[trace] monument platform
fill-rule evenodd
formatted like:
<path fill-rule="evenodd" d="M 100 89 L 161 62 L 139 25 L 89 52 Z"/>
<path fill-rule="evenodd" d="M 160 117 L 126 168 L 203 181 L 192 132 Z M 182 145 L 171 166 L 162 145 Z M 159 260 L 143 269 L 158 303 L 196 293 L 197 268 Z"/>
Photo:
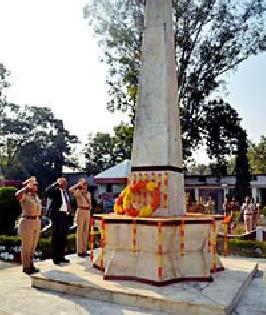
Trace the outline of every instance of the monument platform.
<path fill-rule="evenodd" d="M 257 269 L 257 264 L 253 261 L 235 258 L 223 258 L 222 260 L 225 270 L 214 275 L 214 282 L 208 283 L 178 283 L 159 288 L 147 284 L 141 283 L 122 281 L 110 281 L 103 280 L 102 272 L 93 268 L 89 261 L 89 257 L 85 259 L 79 258 L 75 255 L 71 255 L 69 265 L 56 266 L 49 260 L 38 264 L 42 271 L 41 273 L 32 276 L 32 287 L 41 289 L 45 289 L 107 302 L 138 307 L 145 309 L 173 313 L 179 315 L 183 314 L 190 315 L 215 315 L 230 314 L 239 301 L 241 295 L 249 284 Z"/>
<path fill-rule="evenodd" d="M 214 217 L 201 215 L 189 215 L 170 217 L 163 217 L 155 216 L 147 218 L 133 218 L 129 216 L 112 214 L 101 216 L 102 232 L 104 236 L 104 242 L 103 249 L 98 256 L 93 266 L 104 272 L 103 276 L 105 280 L 128 280 L 146 283 L 158 286 L 163 286 L 179 282 L 209 282 L 213 281 L 212 272 L 214 267 L 215 271 L 224 270 L 216 253 L 216 243 L 211 246 L 211 240 L 215 241 L 217 231 L 213 232 L 212 227 L 214 222 L 221 222 L 224 216 L 218 216 Z M 213 256 L 213 247 L 215 247 L 215 253 Z"/>

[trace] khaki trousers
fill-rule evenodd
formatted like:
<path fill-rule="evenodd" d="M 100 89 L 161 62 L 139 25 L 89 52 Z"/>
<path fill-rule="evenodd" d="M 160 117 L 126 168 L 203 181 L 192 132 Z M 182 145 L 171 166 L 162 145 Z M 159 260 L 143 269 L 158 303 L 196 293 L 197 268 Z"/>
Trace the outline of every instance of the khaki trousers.
<path fill-rule="evenodd" d="M 35 249 L 38 243 L 41 226 L 41 224 L 40 220 L 36 219 L 28 219 L 22 218 L 20 223 L 21 237 L 22 242 L 21 257 L 23 270 L 30 269 L 33 265 L 33 260 Z"/>
<path fill-rule="evenodd" d="M 252 220 L 253 222 L 252 218 L 252 214 L 244 214 L 244 223 L 245 221 L 246 232 L 250 232 L 252 229 Z"/>
<path fill-rule="evenodd" d="M 84 210 L 78 209 L 77 212 L 77 253 L 80 254 L 86 254 L 89 234 L 90 210 Z"/>

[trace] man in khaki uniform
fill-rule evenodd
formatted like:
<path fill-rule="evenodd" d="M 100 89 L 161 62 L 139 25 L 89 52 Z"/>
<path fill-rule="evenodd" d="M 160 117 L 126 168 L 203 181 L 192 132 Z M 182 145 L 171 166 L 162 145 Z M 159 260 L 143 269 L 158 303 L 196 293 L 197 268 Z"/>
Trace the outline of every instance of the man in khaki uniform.
<path fill-rule="evenodd" d="M 245 200 L 244 204 L 243 202 L 241 213 L 242 211 L 244 215 L 244 221 L 247 233 L 251 231 L 252 230 L 253 222 L 253 215 L 255 207 L 251 202 L 251 201 L 250 197 L 246 197 Z"/>
<path fill-rule="evenodd" d="M 82 178 L 76 185 L 72 186 L 69 190 L 74 196 L 77 202 L 77 253 L 79 257 L 85 257 L 86 255 L 88 238 L 89 228 L 90 217 L 91 203 L 91 196 L 88 190 L 88 185 L 86 179 Z"/>
<path fill-rule="evenodd" d="M 24 187 L 16 193 L 16 196 L 19 201 L 21 205 L 22 211 L 22 216 L 20 220 L 19 227 L 21 232 L 22 246 L 21 252 L 22 266 L 22 271 L 29 275 L 35 272 L 39 272 L 39 269 L 35 268 L 33 264 L 33 260 L 35 249 L 38 243 L 41 226 L 41 201 L 37 194 L 38 188 L 38 184 L 35 177 L 31 177 L 23 183 Z"/>

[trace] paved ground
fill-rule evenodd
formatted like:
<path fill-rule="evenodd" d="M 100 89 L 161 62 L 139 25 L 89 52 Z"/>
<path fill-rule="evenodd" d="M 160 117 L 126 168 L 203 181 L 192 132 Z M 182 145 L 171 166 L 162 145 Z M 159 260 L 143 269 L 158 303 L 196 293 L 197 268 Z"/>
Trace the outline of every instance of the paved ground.
<path fill-rule="evenodd" d="M 145 311 L 130 307 L 117 305 L 108 303 L 104 303 L 76 297 L 70 295 L 54 294 L 50 292 L 37 290 L 30 287 L 30 278 L 21 272 L 21 268 L 8 263 L 0 262 L 0 315 L 51 315 L 73 315 L 88 314 L 98 315 L 102 314 L 115 315 L 126 315 L 149 314 L 159 315 L 164 313 Z M 259 315 L 266 314 L 266 260 L 258 260 L 260 270 L 250 286 L 246 291 L 233 315 Z"/>
<path fill-rule="evenodd" d="M 237 308 L 233 313 L 233 315 L 261 315 L 266 314 L 266 260 L 260 259 L 262 260 L 257 260 L 259 264 L 259 271 L 249 287 L 247 289 L 242 296 L 239 304 Z"/>

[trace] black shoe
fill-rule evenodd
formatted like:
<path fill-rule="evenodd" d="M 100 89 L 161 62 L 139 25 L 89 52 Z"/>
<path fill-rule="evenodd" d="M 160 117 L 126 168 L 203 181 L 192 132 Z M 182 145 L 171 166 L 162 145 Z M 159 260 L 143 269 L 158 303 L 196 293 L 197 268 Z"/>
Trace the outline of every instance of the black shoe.
<path fill-rule="evenodd" d="M 30 268 L 31 269 L 26 269 L 24 272 L 28 275 L 32 275 L 33 274 L 33 270 Z"/>
<path fill-rule="evenodd" d="M 70 263 L 70 260 L 65 258 L 63 258 L 59 260 L 61 261 L 59 262 L 64 263 Z"/>
<path fill-rule="evenodd" d="M 55 260 L 54 258 L 53 263 L 56 265 L 60 265 L 61 261 L 62 260 Z"/>
<path fill-rule="evenodd" d="M 33 266 L 31 267 L 33 268 L 31 268 L 34 274 L 35 273 L 41 272 L 40 271 L 40 269 Z"/>

